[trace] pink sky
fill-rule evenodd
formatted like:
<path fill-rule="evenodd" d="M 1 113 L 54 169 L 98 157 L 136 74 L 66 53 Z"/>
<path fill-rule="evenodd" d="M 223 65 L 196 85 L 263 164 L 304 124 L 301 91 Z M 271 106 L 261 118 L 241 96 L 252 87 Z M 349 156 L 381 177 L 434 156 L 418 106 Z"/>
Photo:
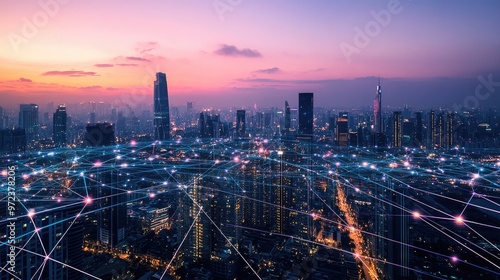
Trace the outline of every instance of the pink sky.
<path fill-rule="evenodd" d="M 459 1 L 454 5 L 433 4 L 427 0 L 417 3 L 402 1 L 398 4 L 399 13 L 391 15 L 391 20 L 374 36 L 369 38 L 369 43 L 347 59 L 340 46 L 344 43 L 355 46 L 356 27 L 363 28 L 374 19 L 373 14 L 387 9 L 389 1 L 378 1 L 374 3 L 317 1 L 314 5 L 306 1 L 202 1 L 69 1 L 45 0 L 18 3 L 10 0 L 0 5 L 5 12 L 0 20 L 0 34 L 4 35 L 0 45 L 0 93 L 12 103 L 58 99 L 65 102 L 89 99 L 114 99 L 118 96 L 140 92 L 150 95 L 155 71 L 167 72 L 169 90 L 173 103 L 215 95 L 229 95 L 241 90 L 264 92 L 288 91 L 295 93 L 301 91 L 328 91 L 328 89 L 292 81 L 307 81 L 375 76 L 408 78 L 451 77 L 474 77 L 479 74 L 498 70 L 500 40 L 492 33 L 499 20 L 487 5 L 474 5 Z M 214 7 L 214 3 L 226 8 L 223 12 Z M 33 33 L 28 27 L 31 23 L 37 28 Z"/>

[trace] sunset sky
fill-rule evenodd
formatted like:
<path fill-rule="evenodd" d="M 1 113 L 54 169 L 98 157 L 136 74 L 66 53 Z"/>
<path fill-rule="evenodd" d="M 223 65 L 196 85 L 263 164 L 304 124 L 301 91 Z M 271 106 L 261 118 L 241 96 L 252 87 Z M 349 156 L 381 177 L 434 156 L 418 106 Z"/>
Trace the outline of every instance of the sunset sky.
<path fill-rule="evenodd" d="M 312 1 L 217 0 L 197 1 L 110 1 L 43 0 L 39 1 L 1 1 L 0 6 L 3 12 L 0 21 L 0 107 L 27 102 L 46 102 L 111 101 L 121 97 L 151 104 L 154 73 L 160 71 L 167 74 L 171 103 L 180 105 L 191 99 L 203 106 L 263 104 L 261 106 L 277 106 L 287 99 L 296 104 L 296 93 L 304 91 L 315 92 L 317 102 L 331 106 L 370 105 L 374 96 L 376 76 L 382 76 L 386 104 L 398 105 L 415 103 L 424 106 L 453 104 L 450 99 L 460 104 L 465 97 L 473 93 L 480 75 L 500 82 L 500 1 L 407 1 L 332 1 L 328 0 Z M 345 56 L 345 45 L 357 49 L 349 56 Z M 359 30 L 369 39 L 360 42 Z M 137 98 L 141 93 L 150 97 Z"/>

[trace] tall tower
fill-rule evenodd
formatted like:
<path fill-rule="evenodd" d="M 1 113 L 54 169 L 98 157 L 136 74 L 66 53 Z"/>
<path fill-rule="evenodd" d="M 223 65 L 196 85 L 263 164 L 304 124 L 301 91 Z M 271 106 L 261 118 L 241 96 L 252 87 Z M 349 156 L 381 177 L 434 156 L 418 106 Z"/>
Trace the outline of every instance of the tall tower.
<path fill-rule="evenodd" d="M 451 112 L 450 111 L 447 115 L 446 126 L 446 147 L 447 149 L 451 149 L 454 143 L 454 137 L 453 139 L 454 130 L 453 132 L 454 118 L 454 114 Z"/>
<path fill-rule="evenodd" d="M 236 132 L 236 136 L 239 137 L 245 137 L 246 130 L 245 117 L 245 110 L 237 110 Z"/>
<path fill-rule="evenodd" d="M 402 145 L 402 112 L 400 111 L 395 111 L 393 114 L 393 136 L 392 147 L 401 147 Z"/>
<path fill-rule="evenodd" d="M 345 147 L 349 145 L 349 138 L 348 117 L 348 112 L 340 112 L 337 121 L 337 141 L 339 146 L 341 147 Z"/>
<path fill-rule="evenodd" d="M 286 102 L 285 100 L 285 116 L 284 125 L 284 129 L 287 133 L 290 130 L 291 126 L 291 114 L 290 107 L 287 100 Z"/>
<path fill-rule="evenodd" d="M 26 137 L 26 142 L 28 146 L 34 141 L 38 140 L 38 129 L 39 125 L 38 114 L 38 105 L 34 104 L 20 104 L 19 121 L 19 128 L 25 129 Z"/>
<path fill-rule="evenodd" d="M 168 93 L 166 77 L 165 73 L 158 72 L 156 75 L 156 79 L 154 83 L 154 118 L 155 140 L 170 140 L 170 127 L 169 106 Z"/>
<path fill-rule="evenodd" d="M 432 149 L 435 148 L 436 141 L 435 140 L 436 129 L 435 124 L 435 112 L 431 110 L 429 113 L 428 126 L 428 143 L 427 147 L 428 149 Z"/>
<path fill-rule="evenodd" d="M 53 139 L 56 146 L 57 147 L 62 147 L 66 145 L 67 143 L 67 114 L 65 105 L 59 105 L 56 111 L 53 115 Z"/>
<path fill-rule="evenodd" d="M 380 78 L 379 76 L 378 83 L 376 90 L 376 96 L 374 100 L 374 129 L 375 133 L 381 133 L 383 132 L 382 119 L 382 102 L 381 104 L 382 98 L 382 93 L 380 83 Z"/>
<path fill-rule="evenodd" d="M 312 137 L 313 131 L 313 93 L 299 93 L 299 135 L 311 135 Z"/>

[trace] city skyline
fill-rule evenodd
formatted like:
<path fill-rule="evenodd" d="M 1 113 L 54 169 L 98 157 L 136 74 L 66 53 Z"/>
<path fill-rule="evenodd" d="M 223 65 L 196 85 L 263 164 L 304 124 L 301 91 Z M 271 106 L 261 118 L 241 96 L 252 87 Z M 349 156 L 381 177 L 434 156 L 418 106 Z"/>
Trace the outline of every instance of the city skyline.
<path fill-rule="evenodd" d="M 121 3 L 119 12 L 111 4 L 94 2 L 82 3 L 54 0 L 40 3 L 4 4 L 10 12 L 3 20 L 0 30 L 6 37 L 2 42 L 0 93 L 8 98 L 8 102 L 31 103 L 49 97 L 63 104 L 76 100 L 94 100 L 111 101 L 124 99 L 139 102 L 149 99 L 140 95 L 150 95 L 155 72 L 164 72 L 169 75 L 172 104 L 181 104 L 194 99 L 203 106 L 223 105 L 228 106 L 243 102 L 251 104 L 267 102 L 276 105 L 296 91 L 313 91 L 322 104 L 349 106 L 356 104 L 372 105 L 366 98 L 372 91 L 372 77 L 382 76 L 387 105 L 405 104 L 449 106 L 462 103 L 467 96 L 473 95 L 482 77 L 497 89 L 500 71 L 498 67 L 500 40 L 493 32 L 500 22 L 494 11 L 499 5 L 495 0 L 479 5 L 466 1 L 436 4 L 430 1 L 336 2 L 321 1 L 313 5 L 299 2 L 289 3 L 271 3 L 236 1 L 231 6 L 224 0 L 195 5 L 171 2 L 146 4 Z M 206 23 L 201 26 L 189 20 L 195 16 Z M 81 19 L 81 15 L 92 11 L 93 20 Z M 133 21 L 122 20 L 133 9 Z M 303 18 L 299 28 L 295 28 L 295 18 Z M 121 24 L 106 24 L 110 18 Z M 269 40 L 279 34 L 281 41 Z M 496 101 L 497 94 L 489 98 Z M 61 42 L 58 36 L 68 39 Z"/>

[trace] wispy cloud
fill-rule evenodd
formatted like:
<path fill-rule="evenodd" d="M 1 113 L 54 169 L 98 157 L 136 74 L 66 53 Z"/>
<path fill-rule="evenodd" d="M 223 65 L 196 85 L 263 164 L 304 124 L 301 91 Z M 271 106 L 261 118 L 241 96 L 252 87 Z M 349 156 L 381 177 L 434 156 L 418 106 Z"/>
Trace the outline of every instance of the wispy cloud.
<path fill-rule="evenodd" d="M 137 46 L 136 51 L 142 54 L 145 53 L 152 51 L 159 47 L 159 44 L 156 42 L 155 42 L 151 41 L 153 42 L 140 43 L 138 47 Z"/>
<path fill-rule="evenodd" d="M 281 72 L 281 69 L 277 67 L 274 67 L 266 69 L 260 69 L 253 72 L 259 73 L 272 74 L 273 74 Z"/>
<path fill-rule="evenodd" d="M 214 51 L 215 54 L 224 56 L 243 57 L 247 57 L 251 58 L 258 57 L 262 57 L 262 55 L 259 51 L 250 49 L 249 48 L 239 49 L 235 46 L 230 45 L 222 44 L 218 49 Z"/>
<path fill-rule="evenodd" d="M 113 64 L 96 64 L 93 66 L 98 67 L 112 67 L 115 65 Z"/>
<path fill-rule="evenodd" d="M 24 82 L 31 83 L 32 81 L 33 80 L 29 79 L 21 77 L 22 78 L 20 78 L 17 80 L 15 81 L 20 82 Z"/>
<path fill-rule="evenodd" d="M 93 86 L 80 87 L 79 89 L 86 90 L 93 90 L 102 88 L 101 86 L 95 85 Z"/>
<path fill-rule="evenodd" d="M 126 57 L 127 60 L 138 61 L 152 62 L 151 61 L 150 59 L 143 58 L 141 57 L 130 56 Z"/>
<path fill-rule="evenodd" d="M 95 72 L 91 72 L 76 70 L 70 70 L 66 71 L 49 71 L 42 73 L 42 76 L 61 76 L 76 77 L 93 76 L 97 76 L 97 73 Z"/>
<path fill-rule="evenodd" d="M 137 66 L 137 64 L 129 63 L 119 63 L 115 65 L 126 67 L 130 67 Z"/>

